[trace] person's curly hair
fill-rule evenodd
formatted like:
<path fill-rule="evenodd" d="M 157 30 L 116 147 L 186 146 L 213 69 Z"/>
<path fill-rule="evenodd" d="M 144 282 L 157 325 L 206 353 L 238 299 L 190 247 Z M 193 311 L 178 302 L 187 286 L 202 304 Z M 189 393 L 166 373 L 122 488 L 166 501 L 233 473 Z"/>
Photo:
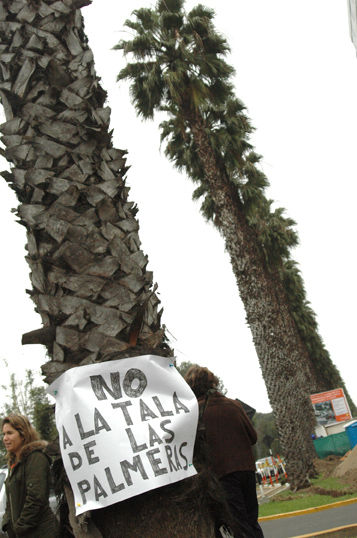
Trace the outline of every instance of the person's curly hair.
<path fill-rule="evenodd" d="M 31 424 L 27 417 L 19 414 L 12 413 L 3 419 L 1 425 L 1 429 L 3 429 L 4 425 L 8 424 L 18 431 L 20 435 L 23 440 L 23 444 L 25 445 L 40 439 L 40 435 L 38 433 Z M 14 457 L 13 453 L 8 453 L 8 460 L 11 461 Z"/>
<path fill-rule="evenodd" d="M 196 364 L 190 367 L 186 373 L 184 377 L 185 380 L 191 388 L 197 398 L 204 396 L 208 390 L 213 389 L 218 389 L 219 381 L 218 377 L 213 374 L 208 368 L 200 366 Z"/>

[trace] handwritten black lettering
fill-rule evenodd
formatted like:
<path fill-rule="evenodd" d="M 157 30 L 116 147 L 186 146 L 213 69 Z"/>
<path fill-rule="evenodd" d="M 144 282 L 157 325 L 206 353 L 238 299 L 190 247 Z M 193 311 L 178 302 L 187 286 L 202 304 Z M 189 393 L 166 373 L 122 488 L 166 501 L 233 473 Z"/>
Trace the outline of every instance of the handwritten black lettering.
<path fill-rule="evenodd" d="M 63 449 L 65 450 L 67 446 L 67 445 L 72 446 L 73 444 L 64 427 L 65 426 L 62 426 L 63 438 Z"/>
<path fill-rule="evenodd" d="M 177 469 L 182 469 L 182 467 L 180 461 L 178 457 L 177 451 L 177 447 L 178 446 L 174 445 L 174 452 L 175 458 Z"/>
<path fill-rule="evenodd" d="M 95 499 L 97 501 L 102 497 L 106 498 L 108 495 L 99 481 L 96 476 L 95 474 L 94 477 L 93 483 L 94 487 Z"/>
<path fill-rule="evenodd" d="M 110 389 L 104 379 L 102 375 L 98 375 L 90 376 L 91 385 L 94 393 L 98 400 L 103 400 L 107 399 L 107 395 L 105 394 L 104 389 L 112 398 L 116 400 L 122 398 L 122 392 L 120 384 L 120 372 L 114 372 L 110 373 L 111 387 Z"/>
<path fill-rule="evenodd" d="M 173 412 L 168 410 L 164 410 L 160 400 L 158 396 L 153 396 L 152 398 L 161 416 L 172 416 L 173 414 Z"/>
<path fill-rule="evenodd" d="M 87 502 L 86 497 L 86 493 L 88 493 L 90 491 L 91 487 L 88 480 L 83 480 L 79 482 L 78 481 L 77 486 L 78 488 L 82 498 L 82 503 L 84 506 Z"/>
<path fill-rule="evenodd" d="M 127 407 L 132 405 L 132 402 L 128 400 L 128 401 L 121 402 L 117 403 L 113 403 L 111 404 L 114 409 L 119 408 L 121 409 L 127 425 L 133 425 L 133 422 L 129 413 L 127 409 Z"/>
<path fill-rule="evenodd" d="M 83 445 L 88 462 L 89 466 L 90 465 L 94 464 L 100 461 L 100 459 L 98 456 L 94 456 L 94 450 L 91 448 L 96 445 L 96 442 L 97 441 L 93 440 Z"/>
<path fill-rule="evenodd" d="M 173 395 L 173 401 L 177 415 L 178 414 L 180 413 L 180 410 L 182 410 L 186 413 L 188 413 L 191 411 L 179 400 L 176 392 L 174 392 Z"/>
<path fill-rule="evenodd" d="M 70 452 L 72 453 L 68 453 L 68 457 L 69 457 L 72 468 L 74 471 L 78 469 L 82 466 L 82 459 L 79 453 L 77 452 Z"/>
<path fill-rule="evenodd" d="M 166 443 L 171 443 L 173 440 L 175 436 L 174 432 L 165 427 L 167 423 L 168 424 L 172 422 L 171 421 L 170 419 L 166 419 L 160 423 L 160 428 L 166 433 L 170 435 L 169 439 L 164 437 Z"/>
<path fill-rule="evenodd" d="M 156 447 L 156 449 L 149 450 L 146 454 L 151 466 L 154 473 L 155 477 L 168 473 L 168 471 L 166 467 L 161 468 L 159 467 L 162 462 L 160 458 L 156 458 L 155 455 L 159 453 L 160 453 L 160 449 Z"/>
<path fill-rule="evenodd" d="M 126 430 L 125 430 L 129 439 L 133 452 L 136 453 L 141 451 L 147 449 L 147 444 L 145 443 L 138 445 L 132 432 L 131 428 L 126 428 Z"/>
<path fill-rule="evenodd" d="M 125 393 L 128 397 L 136 398 L 140 396 L 144 391 L 147 385 L 147 379 L 145 375 L 142 371 L 138 369 L 133 368 L 128 370 L 124 378 L 123 384 L 123 388 Z M 133 382 L 136 381 L 136 383 Z"/>
<path fill-rule="evenodd" d="M 145 421 L 150 419 L 157 418 L 157 416 L 149 407 L 144 401 L 140 399 L 139 401 L 140 403 L 140 409 L 141 421 Z"/>
<path fill-rule="evenodd" d="M 152 426 L 149 424 L 148 423 L 149 433 L 149 443 L 151 447 L 155 445 L 153 444 L 162 444 L 163 442 Z"/>
<path fill-rule="evenodd" d="M 167 458 L 170 472 L 175 471 L 177 471 L 177 469 L 175 466 L 174 462 L 172 461 L 172 457 L 173 455 L 171 446 L 167 445 L 166 444 L 165 449 Z"/>
<path fill-rule="evenodd" d="M 127 459 L 120 462 L 120 463 L 124 478 L 128 486 L 131 486 L 133 483 L 129 470 L 136 472 L 139 471 L 141 476 L 143 480 L 147 480 L 148 476 L 145 470 L 141 459 L 139 455 L 134 456 L 132 465 Z"/>
<path fill-rule="evenodd" d="M 78 412 L 75 416 L 75 419 L 77 424 L 78 430 L 80 434 L 81 440 L 88 438 L 94 435 L 96 435 L 95 434 L 94 430 L 90 430 L 86 432 L 85 433 L 84 428 L 82 424 L 81 418 L 79 413 Z"/>
<path fill-rule="evenodd" d="M 111 493 L 116 493 L 124 489 L 125 487 L 123 483 L 115 484 L 115 482 L 113 478 L 112 473 L 109 467 L 104 468 L 106 475 L 110 489 L 111 489 Z"/>
<path fill-rule="evenodd" d="M 99 434 L 100 430 L 104 429 L 107 431 L 111 431 L 111 429 L 109 425 L 101 414 L 98 410 L 99 409 L 95 408 L 94 415 L 94 424 L 95 434 Z"/>
<path fill-rule="evenodd" d="M 186 445 L 187 447 L 187 442 L 183 442 L 180 446 L 179 449 L 179 453 L 181 457 L 185 462 L 183 469 L 186 470 L 188 469 L 188 461 L 186 457 L 183 453 L 183 449 Z"/>

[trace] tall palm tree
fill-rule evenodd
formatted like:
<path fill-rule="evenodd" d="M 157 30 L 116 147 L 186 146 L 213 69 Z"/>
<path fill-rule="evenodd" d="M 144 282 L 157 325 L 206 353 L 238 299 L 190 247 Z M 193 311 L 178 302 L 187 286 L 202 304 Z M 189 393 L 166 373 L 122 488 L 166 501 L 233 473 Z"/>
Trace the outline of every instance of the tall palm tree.
<path fill-rule="evenodd" d="M 93 55 L 88 45 L 79 8 L 90 4 L 90 0 L 36 1 L 9 0 L 0 2 L 0 98 L 5 111 L 6 121 L 0 128 L 6 158 L 12 165 L 11 171 L 2 173 L 20 201 L 17 211 L 19 221 L 27 230 L 27 258 L 31 271 L 32 289 L 28 291 L 42 319 L 43 327 L 23 336 L 23 343 L 40 343 L 46 345 L 49 359 L 42 369 L 48 383 L 70 368 L 118 358 L 149 354 L 171 356 L 172 351 L 167 344 L 152 275 L 147 269 L 147 258 L 141 250 L 135 204 L 128 199 L 128 190 L 124 177 L 126 173 L 125 151 L 113 148 L 109 129 L 110 109 L 105 105 L 106 95 L 95 73 Z M 213 513 L 217 505 L 211 495 L 208 475 L 201 473 L 194 478 L 138 496 L 105 509 L 93 511 L 91 523 L 85 517 L 78 521 L 73 515 L 73 499 L 67 487 L 72 526 L 75 536 L 134 537 L 198 536 L 204 538 L 214 536 Z M 81 526 L 90 528 L 86 534 Z"/>
<path fill-rule="evenodd" d="M 314 455 L 311 443 L 313 420 L 308 394 L 330 387 L 332 373 L 338 386 L 344 385 L 319 337 L 314 315 L 307 303 L 303 283 L 297 268 L 290 258 L 290 249 L 297 244 L 297 237 L 292 227 L 295 223 L 283 215 L 283 209 L 271 210 L 272 202 L 265 197 L 264 190 L 269 182 L 258 168 L 259 158 L 248 141 L 252 128 L 244 110 L 244 105 L 235 97 L 231 78 L 234 70 L 224 59 L 230 49 L 225 39 L 217 33 L 213 25 L 214 12 L 200 5 L 185 14 L 183 0 L 158 0 L 155 9 L 139 9 L 134 12 L 134 19 L 124 23 L 135 34 L 133 39 L 120 41 L 116 48 L 131 56 L 127 66 L 119 72 L 118 80 L 130 79 L 132 99 L 138 114 L 145 118 L 152 118 L 155 111 L 165 111 L 170 118 L 161 124 L 162 140 L 166 141 L 166 154 L 178 168 L 185 171 L 198 185 L 194 197 L 203 198 L 202 210 L 206 218 L 212 219 L 223 236 L 244 306 L 277 424 L 293 487 L 304 486 Z"/>

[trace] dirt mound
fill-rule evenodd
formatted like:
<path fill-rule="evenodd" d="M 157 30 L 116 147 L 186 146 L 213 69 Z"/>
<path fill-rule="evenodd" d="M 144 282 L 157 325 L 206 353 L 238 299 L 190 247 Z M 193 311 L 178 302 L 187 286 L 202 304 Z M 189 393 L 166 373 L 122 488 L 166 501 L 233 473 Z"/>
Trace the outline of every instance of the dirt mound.
<path fill-rule="evenodd" d="M 343 481 L 355 488 L 355 491 L 357 491 L 357 469 L 354 470 L 343 475 Z"/>
<path fill-rule="evenodd" d="M 357 444 L 352 451 L 347 452 L 345 456 L 341 457 L 336 455 L 331 455 L 322 460 L 317 458 L 314 463 L 317 472 L 325 477 L 331 477 L 341 478 L 345 484 L 349 486 L 348 488 L 349 492 L 357 491 Z M 335 492 L 339 497 L 341 489 Z M 328 493 L 333 495 L 331 492 Z"/>
<path fill-rule="evenodd" d="M 352 494 L 356 496 L 357 490 L 357 444 L 354 449 L 350 451 L 344 456 L 330 455 L 323 459 L 314 459 L 314 465 L 317 472 L 322 478 L 335 477 L 340 479 L 341 486 L 336 489 L 332 489 L 328 487 L 323 487 L 316 485 L 312 485 L 289 495 L 284 494 L 284 500 L 296 500 L 300 498 L 306 498 L 307 495 L 315 494 L 333 497 L 338 501 L 339 497 Z M 276 497 L 271 499 L 270 502 L 279 502 L 282 500 L 278 494 Z M 355 538 L 357 538 L 356 532 Z"/>
<path fill-rule="evenodd" d="M 341 457 L 336 455 L 330 455 L 323 459 L 315 459 L 314 461 L 314 465 L 318 473 L 321 474 L 326 477 L 332 476 L 336 468 L 341 462 Z"/>
<path fill-rule="evenodd" d="M 350 450 L 340 464 L 338 464 L 334 471 L 332 475 L 333 476 L 341 478 L 342 476 L 346 480 L 351 474 L 357 478 L 357 444 L 351 451 Z"/>

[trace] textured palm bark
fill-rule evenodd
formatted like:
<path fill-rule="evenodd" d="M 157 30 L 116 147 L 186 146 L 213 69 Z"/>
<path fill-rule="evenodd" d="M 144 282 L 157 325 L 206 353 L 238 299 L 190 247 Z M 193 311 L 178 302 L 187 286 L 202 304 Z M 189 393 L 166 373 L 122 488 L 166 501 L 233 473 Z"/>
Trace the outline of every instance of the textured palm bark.
<path fill-rule="evenodd" d="M 123 179 L 126 170 L 124 152 L 112 147 L 109 131 L 110 109 L 104 105 L 106 96 L 94 72 L 93 56 L 84 37 L 80 12 L 74 9 L 80 2 L 30 2 L 15 0 L 1 4 L 1 61 L 2 79 L 0 89 L 7 122 L 1 126 L 7 159 L 14 164 L 13 172 L 4 174 L 21 202 L 17 212 L 20 221 L 27 229 L 27 260 L 30 266 L 33 289 L 29 292 L 46 328 L 55 328 L 53 341 L 46 342 L 51 360 L 43 369 L 48 383 L 69 367 L 99 361 L 108 353 L 129 353 L 135 342 L 144 352 L 150 349 L 165 355 L 171 353 L 164 341 L 164 333 L 160 325 L 159 301 L 152 288 L 152 274 L 146 270 L 147 258 L 140 249 L 135 205 L 128 200 L 128 190 Z"/>
<path fill-rule="evenodd" d="M 309 395 L 316 390 L 318 383 L 309 364 L 309 355 L 299 336 L 296 326 L 289 311 L 288 302 L 277 270 L 269 270 L 257 246 L 258 242 L 251 227 L 247 223 L 236 190 L 218 167 L 211 150 L 202 120 L 198 115 L 190 115 L 190 123 L 200 159 L 203 164 L 210 194 L 215 205 L 216 223 L 225 240 L 225 245 L 230 257 L 242 301 L 245 307 L 247 322 L 251 332 L 275 418 L 284 455 L 287 461 L 287 471 L 292 488 L 300 488 L 307 485 L 309 475 L 314 473 L 313 460 L 316 455 L 311 438 L 314 429 L 315 421 Z"/>
<path fill-rule="evenodd" d="M 78 8 L 89 4 L 91 0 L 0 0 L 0 95 L 7 121 L 0 127 L 7 160 L 13 164 L 11 172 L 4 172 L 3 176 L 17 194 L 20 204 L 17 210 L 19 221 L 27 230 L 27 258 L 31 271 L 32 290 L 28 291 L 42 319 L 43 328 L 24 337 L 24 341 L 45 343 L 50 360 L 42 367 L 45 378 L 49 383 L 69 368 L 116 358 L 152 353 L 165 356 L 171 355 L 160 320 L 159 302 L 152 283 L 152 274 L 147 271 L 147 258 L 140 249 L 135 204 L 129 201 L 124 176 L 127 170 L 123 151 L 113 148 L 109 129 L 110 109 L 104 105 L 106 96 L 95 73 L 93 56 L 84 33 L 82 17 Z M 178 487 L 162 488 L 102 511 L 97 509 L 92 516 L 104 537 L 119 536 L 165 537 L 169 535 L 180 537 L 193 536 L 206 538 L 212 535 L 214 527 L 209 490 L 200 477 L 183 481 Z M 79 522 L 78 536 L 90 528 L 89 524 Z M 187 520 L 187 503 L 191 503 L 192 522 Z M 176 491 L 180 492 L 181 503 L 177 509 Z M 138 535 L 132 532 L 136 527 L 142 530 Z M 199 515 L 203 509 L 204 521 Z"/>

